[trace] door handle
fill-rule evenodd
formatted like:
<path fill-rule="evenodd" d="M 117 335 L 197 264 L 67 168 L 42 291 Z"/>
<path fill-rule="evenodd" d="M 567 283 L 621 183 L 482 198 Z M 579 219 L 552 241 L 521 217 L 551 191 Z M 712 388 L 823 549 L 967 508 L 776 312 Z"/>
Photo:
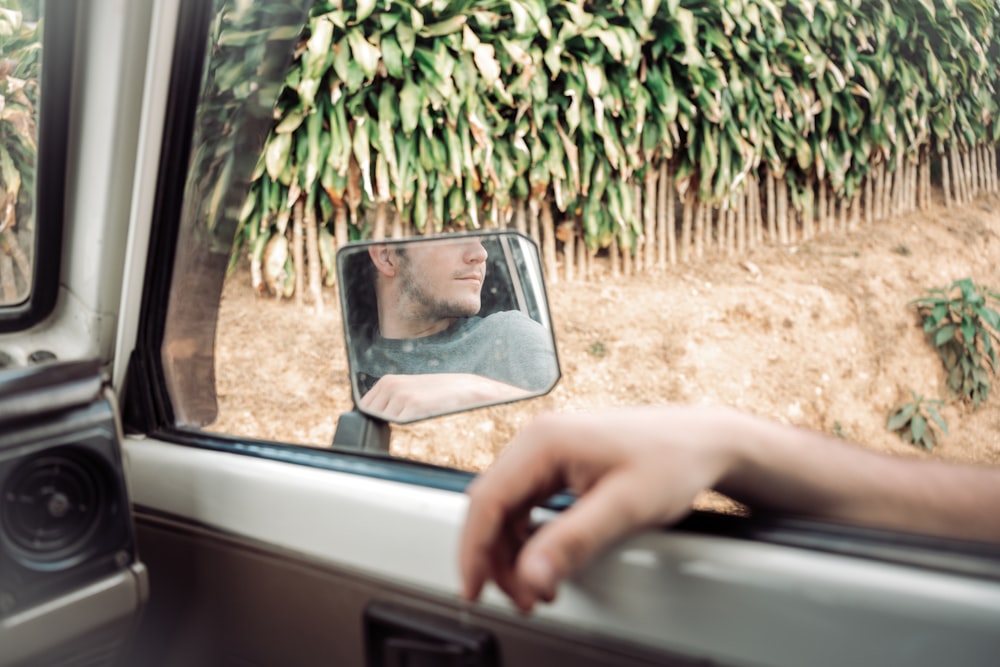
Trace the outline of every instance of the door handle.
<path fill-rule="evenodd" d="M 491 632 L 482 628 L 467 625 L 446 617 L 386 603 L 376 602 L 369 605 L 365 612 L 364 624 L 367 662 L 368 667 L 494 667 L 498 664 L 496 642 Z"/>

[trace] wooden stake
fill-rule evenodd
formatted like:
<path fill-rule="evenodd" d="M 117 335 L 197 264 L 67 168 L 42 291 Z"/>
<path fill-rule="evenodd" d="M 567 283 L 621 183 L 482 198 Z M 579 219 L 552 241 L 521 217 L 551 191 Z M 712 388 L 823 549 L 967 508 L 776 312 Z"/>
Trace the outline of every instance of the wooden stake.
<path fill-rule="evenodd" d="M 315 206 L 310 205 L 305 207 L 305 227 L 307 262 L 308 268 L 309 290 L 317 313 L 322 315 L 324 308 L 322 294 L 320 257 L 318 243 L 318 233 Z"/>
<path fill-rule="evenodd" d="M 977 146 L 971 146 L 968 151 L 969 155 L 969 163 L 970 179 L 972 186 L 972 198 L 975 199 L 979 194 L 979 167 Z"/>
<path fill-rule="evenodd" d="M 659 267 L 665 268 L 669 257 L 670 264 L 676 264 L 676 250 L 675 227 L 673 216 L 674 210 L 669 165 L 665 159 L 660 163 L 659 172 L 657 199 L 657 253 L 658 257 L 657 262 Z"/>
<path fill-rule="evenodd" d="M 294 276 L 294 297 L 296 305 L 301 305 L 303 301 L 304 281 L 303 233 L 304 202 L 301 196 L 293 205 L 292 253 Z"/>
<path fill-rule="evenodd" d="M 990 173 L 993 177 L 993 192 L 1000 192 L 1000 178 L 997 174 L 998 169 L 997 164 L 997 148 L 995 145 L 990 147 Z"/>
<path fill-rule="evenodd" d="M 827 186 L 825 182 L 820 182 L 818 186 L 818 225 L 820 234 L 829 232 L 829 222 L 827 216 Z"/>
<path fill-rule="evenodd" d="M 955 198 L 958 205 L 964 205 L 966 202 L 966 194 L 964 184 L 964 179 L 963 168 L 959 152 L 956 146 L 953 144 L 951 149 L 952 153 L 951 161 L 952 163 L 952 174 L 955 187 Z"/>
<path fill-rule="evenodd" d="M 613 235 L 610 247 L 608 249 L 611 266 L 611 270 L 613 278 L 617 278 L 621 276 L 620 262 L 621 260 L 619 252 L 619 248 L 617 239 L 617 235 Z"/>
<path fill-rule="evenodd" d="M 725 244 L 725 251 L 728 256 L 732 256 L 736 253 L 737 219 L 737 213 L 735 207 L 731 207 L 720 213 L 725 216 L 724 224 L 726 233 Z"/>
<path fill-rule="evenodd" d="M 928 211 L 933 205 L 933 195 L 932 172 L 933 159 L 930 147 L 928 147 L 924 153 L 925 167 L 924 173 L 925 187 L 925 206 Z"/>
<path fill-rule="evenodd" d="M 873 200 L 874 216 L 874 220 L 879 221 L 885 218 L 883 207 L 884 198 L 883 196 L 885 184 L 885 163 L 883 162 L 877 165 L 875 172 L 874 195 Z"/>
<path fill-rule="evenodd" d="M 540 223 L 542 234 L 542 250 L 543 258 L 546 268 L 546 273 L 549 278 L 550 284 L 557 284 L 557 273 L 556 242 L 553 217 L 550 202 L 546 200 L 540 203 Z"/>
<path fill-rule="evenodd" d="M 656 262 L 657 241 L 656 224 L 657 185 L 659 174 L 659 170 L 650 165 L 646 172 L 644 180 L 643 214 L 645 232 L 644 247 L 645 251 L 644 260 L 644 268 L 646 272 L 651 272 Z"/>
<path fill-rule="evenodd" d="M 948 156 L 942 153 L 941 158 L 942 186 L 946 208 L 952 208 L 952 195 L 949 168 L 949 161 Z"/>
<path fill-rule="evenodd" d="M 528 204 L 528 236 L 540 245 L 539 218 L 539 201 L 534 197 L 530 197 Z"/>
<path fill-rule="evenodd" d="M 747 182 L 739 196 L 736 212 L 736 252 L 741 255 L 745 253 L 747 249 L 747 208 L 749 200 L 747 195 L 749 186 Z"/>
<path fill-rule="evenodd" d="M 775 196 L 776 204 L 776 213 L 779 243 L 783 245 L 789 245 L 789 239 L 788 203 L 787 198 L 787 184 L 784 177 L 777 179 Z"/>
<path fill-rule="evenodd" d="M 623 244 L 621 247 L 622 261 L 622 272 L 624 277 L 631 277 L 634 272 L 634 265 L 633 246 L 627 246 Z M 620 233 L 624 236 L 628 232 L 624 230 Z"/>
<path fill-rule="evenodd" d="M 884 217 L 888 219 L 895 215 L 892 204 L 892 199 L 893 187 L 896 176 L 895 172 L 891 171 L 887 164 L 885 171 L 882 208 Z"/>
<path fill-rule="evenodd" d="M 636 273 L 643 273 L 645 270 L 644 264 L 645 250 L 645 226 L 644 221 L 640 220 L 643 224 L 642 226 L 643 232 L 634 238 L 630 249 L 631 259 Z M 633 211 L 635 216 L 642 216 L 644 212 L 642 201 L 642 191 L 641 186 L 637 183 L 633 183 L 631 187 L 633 199 Z"/>
<path fill-rule="evenodd" d="M 815 187 L 814 180 L 811 176 L 807 181 L 807 189 L 803 201 L 803 210 L 801 214 L 803 239 L 808 240 L 812 239 L 815 235 L 814 222 L 814 196 Z M 823 188 L 822 182 L 819 186 L 822 191 Z"/>
<path fill-rule="evenodd" d="M 697 201 L 695 208 L 695 227 L 694 232 L 695 258 L 700 259 L 703 255 L 704 233 L 704 228 L 705 206 L 701 201 Z"/>
<path fill-rule="evenodd" d="M 564 230 L 563 229 L 565 238 L 563 246 L 564 270 L 566 282 L 573 282 L 575 278 L 575 270 L 574 262 L 576 255 L 575 245 L 577 236 L 576 225 L 571 221 L 567 221 L 561 224 L 565 225 Z"/>
<path fill-rule="evenodd" d="M 668 254 L 670 263 L 674 266 L 677 262 L 677 230 L 676 225 L 678 200 L 676 190 L 674 183 L 674 173 L 671 165 L 666 166 L 668 176 L 664 179 L 663 186 L 665 190 L 666 204 L 666 225 L 668 244 Z"/>
<path fill-rule="evenodd" d="M 514 203 L 514 219 L 515 229 L 522 234 L 527 234 L 527 219 L 525 203 L 524 198 L 518 198 Z"/>
<path fill-rule="evenodd" d="M 865 178 L 864 201 L 864 214 L 866 226 L 871 227 L 874 221 L 873 214 L 873 190 L 874 174 L 870 169 Z"/>
<path fill-rule="evenodd" d="M 759 178 L 755 175 L 751 180 L 752 185 L 750 199 L 752 211 L 750 229 L 751 247 L 763 244 L 764 226 L 760 182 Z"/>
<path fill-rule="evenodd" d="M 1000 192 L 1000 177 L 997 176 L 997 146 L 990 146 L 990 175 L 993 180 L 993 192 Z"/>
<path fill-rule="evenodd" d="M 335 207 L 334 214 L 334 235 L 337 249 L 341 248 L 349 242 L 348 219 L 348 209 L 343 203 Z"/>
<path fill-rule="evenodd" d="M 768 170 L 766 184 L 766 197 L 768 240 L 773 244 L 778 238 L 776 227 L 777 207 L 776 198 L 777 200 L 775 181 L 772 171 Z"/>
<path fill-rule="evenodd" d="M 683 214 L 680 244 L 680 259 L 681 263 L 687 263 L 690 256 L 690 249 L 692 237 L 692 228 L 694 208 L 694 197 L 689 191 L 683 203 Z"/>

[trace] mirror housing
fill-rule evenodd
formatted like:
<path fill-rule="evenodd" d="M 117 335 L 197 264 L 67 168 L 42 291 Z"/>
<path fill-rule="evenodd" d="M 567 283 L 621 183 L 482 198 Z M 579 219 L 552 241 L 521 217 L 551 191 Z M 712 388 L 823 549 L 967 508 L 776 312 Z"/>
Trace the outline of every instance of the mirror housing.
<path fill-rule="evenodd" d="M 402 423 L 544 395 L 556 385 L 560 372 L 537 245 L 529 238 L 513 231 L 456 234 L 414 239 L 353 243 L 340 248 L 337 258 L 341 308 L 354 403 L 361 412 L 381 420 Z"/>

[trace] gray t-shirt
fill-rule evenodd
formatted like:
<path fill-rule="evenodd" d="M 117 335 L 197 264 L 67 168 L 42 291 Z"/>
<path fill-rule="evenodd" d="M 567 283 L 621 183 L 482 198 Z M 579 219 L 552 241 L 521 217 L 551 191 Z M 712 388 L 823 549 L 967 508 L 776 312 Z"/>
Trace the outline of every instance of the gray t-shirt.
<path fill-rule="evenodd" d="M 518 310 L 493 313 L 486 317 L 460 318 L 444 331 L 428 336 L 409 339 L 387 339 L 376 333 L 372 342 L 359 356 L 359 381 L 362 394 L 366 393 L 382 376 L 390 374 L 469 373 L 497 380 L 531 391 L 541 391 L 549 388 L 557 378 L 557 366 L 550 335 L 542 325 Z"/>

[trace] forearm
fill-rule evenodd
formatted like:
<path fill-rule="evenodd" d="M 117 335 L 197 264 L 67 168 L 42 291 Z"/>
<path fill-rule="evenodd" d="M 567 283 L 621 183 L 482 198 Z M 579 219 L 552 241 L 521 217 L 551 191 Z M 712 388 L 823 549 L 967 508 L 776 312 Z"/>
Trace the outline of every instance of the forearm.
<path fill-rule="evenodd" d="M 501 402 L 523 398 L 531 394 L 529 390 L 491 378 L 472 374 L 455 374 L 464 377 L 464 383 L 461 394 L 470 402 L 483 403 Z"/>
<path fill-rule="evenodd" d="M 752 507 L 808 515 L 841 521 L 946 536 L 1000 541 L 1000 470 L 879 454 L 821 434 L 751 418 L 743 435 L 734 443 L 732 463 L 727 474 L 716 486 L 718 490 Z"/>

